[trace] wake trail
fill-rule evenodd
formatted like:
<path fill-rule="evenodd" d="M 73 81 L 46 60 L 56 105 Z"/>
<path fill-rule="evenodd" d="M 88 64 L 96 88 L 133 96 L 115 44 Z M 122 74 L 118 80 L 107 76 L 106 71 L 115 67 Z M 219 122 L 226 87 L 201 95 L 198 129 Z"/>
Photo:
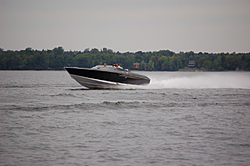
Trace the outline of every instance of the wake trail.
<path fill-rule="evenodd" d="M 151 80 L 149 85 L 145 86 L 133 86 L 129 85 L 123 88 L 140 89 L 164 89 L 168 88 L 185 89 L 196 89 L 217 88 L 229 88 L 250 89 L 250 78 L 249 74 L 247 75 L 238 74 L 233 74 L 231 75 L 227 73 L 226 74 L 220 73 L 208 73 L 210 74 L 205 73 L 204 75 L 200 74 L 194 75 L 187 75 L 183 76 L 179 73 L 175 76 L 168 77 L 167 73 L 163 73 L 161 77 L 151 74 L 150 77 Z"/>

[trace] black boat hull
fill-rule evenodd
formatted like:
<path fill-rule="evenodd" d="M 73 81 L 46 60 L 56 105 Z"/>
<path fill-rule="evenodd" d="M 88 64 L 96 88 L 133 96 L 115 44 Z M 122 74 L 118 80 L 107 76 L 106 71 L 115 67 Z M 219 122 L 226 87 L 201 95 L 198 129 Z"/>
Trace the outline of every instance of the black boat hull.
<path fill-rule="evenodd" d="M 128 71 L 124 70 L 110 70 L 105 71 L 96 69 L 80 68 L 72 67 L 65 67 L 65 68 L 71 76 L 74 79 L 79 83 L 84 86 L 88 88 L 102 88 L 107 87 L 109 88 L 118 86 L 118 84 L 123 84 L 142 85 L 149 84 L 150 80 L 148 77 Z"/>

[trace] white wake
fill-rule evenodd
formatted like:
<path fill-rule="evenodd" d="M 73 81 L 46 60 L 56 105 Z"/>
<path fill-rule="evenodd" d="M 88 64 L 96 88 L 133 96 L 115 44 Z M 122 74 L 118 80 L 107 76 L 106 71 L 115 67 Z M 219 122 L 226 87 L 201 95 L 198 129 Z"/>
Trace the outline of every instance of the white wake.
<path fill-rule="evenodd" d="M 167 88 L 188 89 L 193 89 L 216 88 L 231 88 L 250 89 L 250 72 L 143 72 L 143 74 L 148 76 L 151 80 L 150 84 L 146 86 L 128 86 L 128 88 L 153 89 L 163 89 Z"/>

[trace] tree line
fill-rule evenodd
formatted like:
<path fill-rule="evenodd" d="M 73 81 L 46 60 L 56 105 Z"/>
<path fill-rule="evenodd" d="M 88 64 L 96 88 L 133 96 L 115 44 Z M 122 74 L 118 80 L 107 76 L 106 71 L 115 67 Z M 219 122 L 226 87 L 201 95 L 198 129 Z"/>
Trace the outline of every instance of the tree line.
<path fill-rule="evenodd" d="M 110 49 L 104 48 L 100 50 L 96 48 L 90 49 L 86 49 L 83 51 L 66 51 L 61 47 L 56 47 L 51 50 L 35 50 L 29 47 L 24 50 L 14 51 L 9 50 L 5 51 L 0 47 L 0 70 L 62 70 L 66 66 L 71 66 L 84 67 L 88 68 L 96 65 L 117 63 L 124 68 L 129 69 L 135 69 L 133 63 L 140 63 L 138 70 L 157 71 L 176 71 L 187 68 L 189 61 L 194 60 L 196 69 L 202 69 L 210 71 L 224 71 L 241 70 L 250 71 L 250 53 L 207 53 L 203 52 L 195 53 L 193 51 L 176 53 L 168 50 L 163 50 L 151 52 L 144 52 L 140 51 L 136 52 L 124 52 L 126 53 L 115 52 Z"/>

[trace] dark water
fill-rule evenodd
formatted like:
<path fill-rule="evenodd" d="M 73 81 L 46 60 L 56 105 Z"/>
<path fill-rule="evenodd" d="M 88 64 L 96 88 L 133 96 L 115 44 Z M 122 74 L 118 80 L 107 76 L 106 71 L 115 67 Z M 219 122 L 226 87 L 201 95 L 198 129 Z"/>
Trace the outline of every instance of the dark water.
<path fill-rule="evenodd" d="M 0 71 L 0 114 L 0 165 L 235 165 L 249 165 L 250 161 L 250 73 L 244 72 L 210 72 L 199 73 L 177 72 L 143 72 L 152 79 L 151 85 L 144 87 L 126 87 L 120 90 L 87 90 L 79 85 L 64 71 Z"/>

